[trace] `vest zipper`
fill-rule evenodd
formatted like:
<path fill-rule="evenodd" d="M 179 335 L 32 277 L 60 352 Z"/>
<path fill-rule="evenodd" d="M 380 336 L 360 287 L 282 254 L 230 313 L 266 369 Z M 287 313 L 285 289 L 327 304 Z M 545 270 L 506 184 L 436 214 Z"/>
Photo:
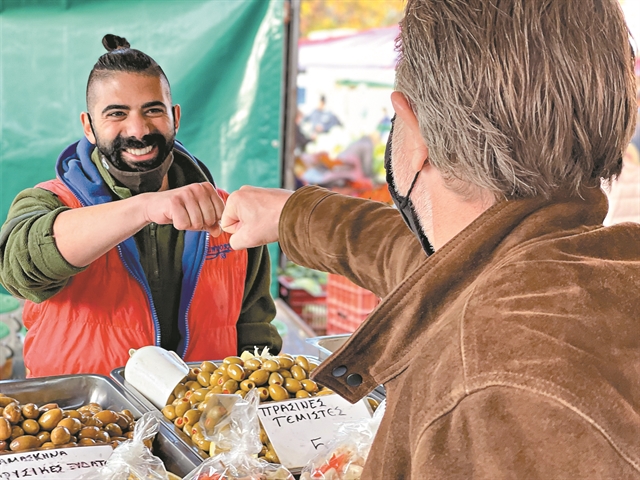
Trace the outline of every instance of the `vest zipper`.
<path fill-rule="evenodd" d="M 188 303 L 185 309 L 184 317 L 185 331 L 185 338 L 184 347 L 182 352 L 181 357 L 184 358 L 188 349 L 190 339 L 190 335 L 188 321 L 188 315 L 195 293 L 197 286 L 206 258 L 206 253 L 208 250 L 209 239 L 210 237 L 208 232 L 206 232 L 204 252 L 197 271 L 196 282 L 193 289 Z"/>
<path fill-rule="evenodd" d="M 160 325 L 158 320 L 156 311 L 150 291 L 147 287 L 144 281 L 140 278 L 132 271 L 127 262 L 126 262 L 122 253 L 122 248 L 120 244 L 118 244 L 117 247 L 120 258 L 123 264 L 132 277 L 138 282 L 143 289 L 146 295 L 149 302 L 150 307 L 155 331 L 155 346 L 161 346 L 160 337 Z"/>

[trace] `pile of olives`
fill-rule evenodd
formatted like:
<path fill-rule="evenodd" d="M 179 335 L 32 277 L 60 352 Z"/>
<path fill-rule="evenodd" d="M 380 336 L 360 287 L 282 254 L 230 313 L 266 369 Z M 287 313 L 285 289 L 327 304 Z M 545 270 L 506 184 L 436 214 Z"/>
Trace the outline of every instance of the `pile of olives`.
<path fill-rule="evenodd" d="M 245 359 L 235 356 L 226 357 L 219 366 L 207 360 L 198 367 L 192 368 L 185 380 L 177 385 L 162 412 L 164 416 L 185 433 L 202 452 L 211 455 L 218 453 L 215 446 L 207 441 L 198 422 L 204 408 L 205 401 L 213 394 L 237 394 L 243 397 L 252 389 L 258 389 L 261 402 L 275 401 L 333 394 L 333 391 L 309 379 L 309 375 L 318 365 L 304 356 L 280 355 L 267 358 L 253 357 Z M 273 463 L 279 463 L 278 457 L 261 426 L 260 438 L 264 446 L 259 456 Z"/>
<path fill-rule="evenodd" d="M 132 438 L 135 422 L 133 415 L 129 410 L 116 411 L 103 409 L 98 403 L 90 403 L 75 409 L 64 410 L 55 403 L 49 403 L 39 407 L 33 403 L 20 404 L 16 399 L 0 393 L 0 453 L 4 453 L 40 449 L 62 448 L 85 445 L 109 444 L 114 448 L 125 440 Z"/>

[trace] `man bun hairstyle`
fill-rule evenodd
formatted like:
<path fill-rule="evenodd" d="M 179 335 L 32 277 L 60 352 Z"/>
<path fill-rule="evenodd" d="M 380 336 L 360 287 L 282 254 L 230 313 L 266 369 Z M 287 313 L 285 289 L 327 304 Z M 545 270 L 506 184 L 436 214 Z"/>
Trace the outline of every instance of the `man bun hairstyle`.
<path fill-rule="evenodd" d="M 406 96 L 417 117 L 422 135 L 429 149 L 429 161 L 454 188 L 460 181 L 490 190 L 498 198 L 514 198 L 541 195 L 548 197 L 559 191 L 579 193 L 582 188 L 599 186 L 601 179 L 610 180 L 619 174 L 624 151 L 633 133 L 637 112 L 633 54 L 629 41 L 629 33 L 618 0 L 408 0 L 396 42 L 400 57 L 396 70 L 396 89 Z"/>
<path fill-rule="evenodd" d="M 126 38 L 111 34 L 106 34 L 102 39 L 102 44 L 107 52 L 100 57 L 91 71 L 88 80 L 86 94 L 87 108 L 90 109 L 93 103 L 92 92 L 92 87 L 96 80 L 105 78 L 116 72 L 123 72 L 134 73 L 156 77 L 163 79 L 169 88 L 169 82 L 162 68 L 148 55 L 136 49 L 132 49 Z"/>

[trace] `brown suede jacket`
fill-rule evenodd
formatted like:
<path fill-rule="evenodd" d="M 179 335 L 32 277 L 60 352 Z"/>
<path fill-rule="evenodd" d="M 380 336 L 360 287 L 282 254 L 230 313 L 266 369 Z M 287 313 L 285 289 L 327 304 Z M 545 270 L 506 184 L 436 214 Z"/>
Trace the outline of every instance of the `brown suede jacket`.
<path fill-rule="evenodd" d="M 623 224 L 605 228 L 601 224 L 607 212 L 607 199 L 600 189 L 585 190 L 581 198 L 560 195 L 550 200 L 540 198 L 500 202 L 488 210 L 428 259 L 396 210 L 379 203 L 337 195 L 314 186 L 298 190 L 285 205 L 280 224 L 280 244 L 290 260 L 308 267 L 342 274 L 384 299 L 347 343 L 317 369 L 314 378 L 354 402 L 382 383 L 387 391 L 387 410 L 370 453 L 362 479 L 542 479 L 640 479 L 640 224 Z"/>

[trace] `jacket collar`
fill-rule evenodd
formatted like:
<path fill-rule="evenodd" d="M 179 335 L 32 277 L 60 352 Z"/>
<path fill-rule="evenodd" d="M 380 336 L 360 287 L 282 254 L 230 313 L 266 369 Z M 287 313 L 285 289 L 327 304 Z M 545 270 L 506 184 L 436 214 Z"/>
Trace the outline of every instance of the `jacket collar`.
<path fill-rule="evenodd" d="M 540 197 L 499 202 L 485 212 L 433 255 L 423 260 L 378 306 L 346 343 L 315 370 L 314 378 L 351 401 L 357 401 L 379 385 L 385 383 L 402 372 L 421 347 L 419 343 L 422 334 L 452 299 L 456 298 L 494 259 L 503 257 L 504 253 L 526 242 L 544 235 L 554 235 L 562 225 L 562 230 L 599 225 L 606 214 L 607 200 L 600 188 L 584 189 L 582 198 L 559 194 L 550 200 Z"/>

